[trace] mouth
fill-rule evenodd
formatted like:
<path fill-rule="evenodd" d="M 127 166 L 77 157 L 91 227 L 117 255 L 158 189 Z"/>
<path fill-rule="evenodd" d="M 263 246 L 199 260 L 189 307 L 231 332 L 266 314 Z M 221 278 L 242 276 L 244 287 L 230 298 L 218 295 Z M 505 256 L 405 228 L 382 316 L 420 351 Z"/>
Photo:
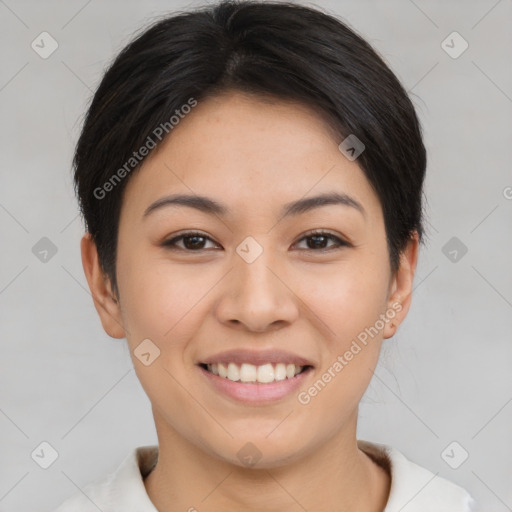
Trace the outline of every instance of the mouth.
<path fill-rule="evenodd" d="M 230 401 L 239 405 L 260 406 L 270 405 L 280 400 L 295 399 L 298 392 L 299 387 L 304 386 L 314 369 L 312 365 L 296 365 L 292 363 L 267 363 L 256 365 L 245 363 L 223 362 L 225 363 L 199 363 L 197 367 L 204 379 L 209 391 L 222 398 Z"/>
<path fill-rule="evenodd" d="M 208 389 L 208 393 L 212 392 L 216 395 L 233 402 L 251 405 L 265 405 L 283 399 L 290 399 L 313 373 L 314 368 L 313 361 L 293 352 L 282 350 L 275 347 L 257 350 L 246 348 L 241 348 L 224 351 L 210 356 L 204 356 L 195 363 L 200 372 Z"/>
<path fill-rule="evenodd" d="M 268 384 L 292 379 L 299 375 L 312 369 L 312 365 L 297 365 L 293 363 L 266 363 L 261 365 L 257 365 L 246 363 L 224 362 L 226 363 L 200 363 L 199 366 L 209 373 L 232 382 L 237 382 L 245 384 Z"/>

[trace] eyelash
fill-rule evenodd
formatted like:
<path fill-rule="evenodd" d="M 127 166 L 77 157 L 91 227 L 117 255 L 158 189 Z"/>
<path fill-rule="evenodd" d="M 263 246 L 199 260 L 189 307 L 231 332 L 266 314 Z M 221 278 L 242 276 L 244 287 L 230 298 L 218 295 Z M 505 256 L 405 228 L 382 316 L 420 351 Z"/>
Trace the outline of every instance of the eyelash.
<path fill-rule="evenodd" d="M 335 241 L 338 247 L 334 247 L 318 249 L 302 249 L 303 251 L 314 252 L 326 252 L 344 247 L 351 247 L 350 243 L 329 232 L 321 230 L 314 230 L 306 234 L 298 241 L 300 242 L 305 239 L 317 236 L 325 237 L 332 241 Z M 195 236 L 214 242 L 210 237 L 200 232 L 191 231 L 189 232 L 185 232 L 171 239 L 167 240 L 162 243 L 162 246 L 172 250 L 179 250 L 187 252 L 194 252 L 199 253 L 210 249 L 202 249 L 192 250 L 175 246 L 177 242 L 185 238 L 191 238 Z"/>

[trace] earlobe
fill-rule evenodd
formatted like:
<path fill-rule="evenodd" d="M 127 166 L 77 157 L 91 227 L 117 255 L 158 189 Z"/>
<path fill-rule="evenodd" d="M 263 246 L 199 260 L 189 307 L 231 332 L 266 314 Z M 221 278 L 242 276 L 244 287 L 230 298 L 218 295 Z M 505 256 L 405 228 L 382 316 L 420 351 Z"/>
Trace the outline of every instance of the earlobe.
<path fill-rule="evenodd" d="M 384 339 L 391 338 L 396 332 L 400 324 L 405 318 L 409 310 L 412 298 L 412 290 L 415 272 L 418 260 L 419 244 L 419 237 L 417 232 L 415 231 L 403 252 L 400 254 L 400 265 L 391 282 L 390 287 L 390 293 L 387 306 L 389 311 L 395 311 L 393 319 L 388 323 L 384 329 Z"/>
<path fill-rule="evenodd" d="M 125 338 L 125 333 L 119 303 L 113 292 L 110 280 L 105 274 L 100 264 L 96 245 L 90 233 L 85 233 L 82 238 L 81 243 L 81 253 L 84 272 L 86 277 L 95 307 L 100 317 L 101 322 L 104 329 L 108 335 L 114 338 Z"/>

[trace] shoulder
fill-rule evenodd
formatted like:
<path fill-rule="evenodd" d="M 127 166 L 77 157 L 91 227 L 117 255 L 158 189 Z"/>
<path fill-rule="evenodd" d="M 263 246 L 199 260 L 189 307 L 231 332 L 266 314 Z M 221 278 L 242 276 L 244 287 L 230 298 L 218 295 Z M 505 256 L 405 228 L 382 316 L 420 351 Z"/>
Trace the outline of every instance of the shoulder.
<path fill-rule="evenodd" d="M 391 486 L 387 505 L 383 512 L 397 512 L 401 510 L 407 510 L 407 512 L 471 512 L 476 510 L 477 504 L 466 490 L 452 482 L 407 459 L 401 452 L 390 446 L 359 440 L 358 447 L 379 463 L 387 466 L 391 474 Z"/>
<path fill-rule="evenodd" d="M 150 471 L 156 462 L 158 455 L 158 446 L 142 446 L 134 449 L 125 457 L 115 471 L 93 481 L 77 491 L 62 503 L 53 512 L 99 512 L 112 512 L 120 510 L 124 512 L 157 512 L 145 490 L 143 478 Z"/>

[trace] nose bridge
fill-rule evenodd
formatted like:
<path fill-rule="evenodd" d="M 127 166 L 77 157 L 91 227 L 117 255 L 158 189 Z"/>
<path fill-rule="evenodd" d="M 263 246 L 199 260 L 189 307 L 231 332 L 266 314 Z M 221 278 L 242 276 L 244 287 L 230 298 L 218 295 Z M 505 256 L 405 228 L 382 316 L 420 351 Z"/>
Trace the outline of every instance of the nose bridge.
<path fill-rule="evenodd" d="M 257 297 L 267 301 L 276 299 L 276 294 L 280 294 L 279 285 L 279 281 L 276 275 L 276 259 L 272 253 L 272 249 L 257 242 L 252 238 L 241 243 L 236 251 L 235 262 L 236 286 L 238 294 L 242 294 L 244 299 Z"/>
<path fill-rule="evenodd" d="M 296 308 L 294 304 L 293 295 L 284 283 L 284 279 L 279 276 L 279 267 L 275 254 L 268 248 L 252 239 L 246 240 L 237 247 L 236 252 L 233 256 L 234 266 L 229 282 L 229 288 L 224 295 L 219 310 L 220 319 L 225 322 L 245 324 L 250 330 L 263 331 L 270 325 L 280 321 L 291 322 L 296 314 Z"/>

